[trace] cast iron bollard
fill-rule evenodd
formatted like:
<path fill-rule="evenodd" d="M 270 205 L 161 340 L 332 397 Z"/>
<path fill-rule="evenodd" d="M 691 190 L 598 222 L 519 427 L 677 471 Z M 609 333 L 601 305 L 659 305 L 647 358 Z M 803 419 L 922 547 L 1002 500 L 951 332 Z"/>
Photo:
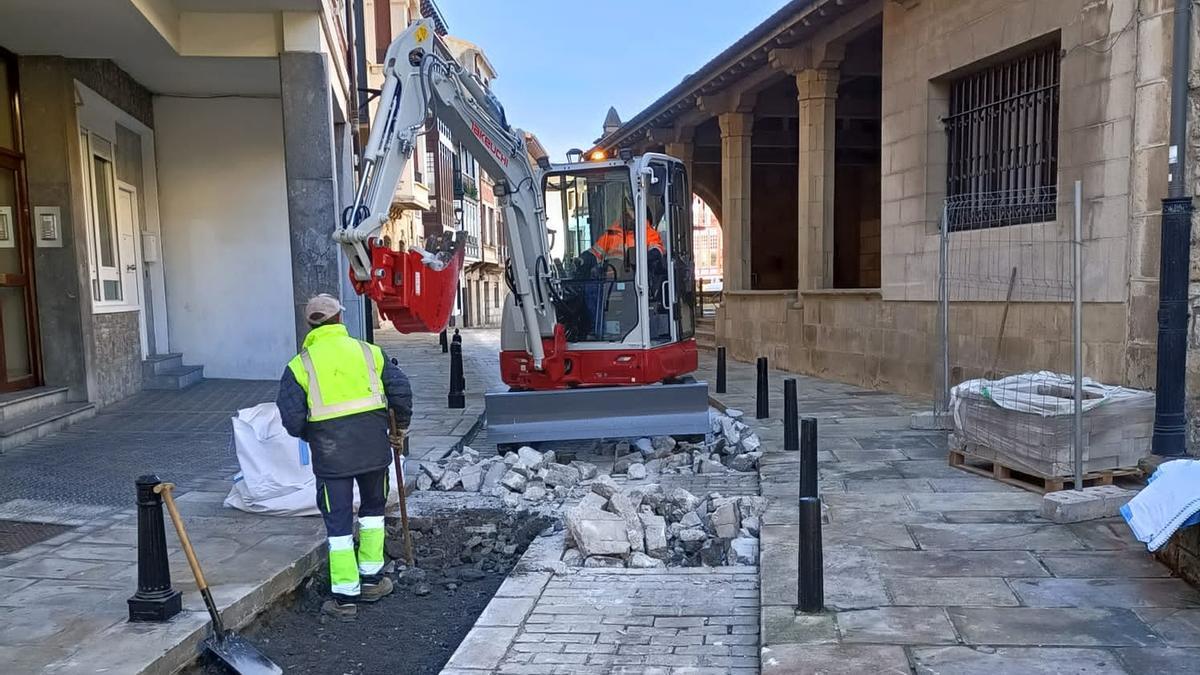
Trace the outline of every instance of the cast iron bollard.
<path fill-rule="evenodd" d="M 768 364 L 766 357 L 758 357 L 757 362 L 757 374 L 756 419 L 765 419 L 769 417 L 768 380 L 768 376 L 767 372 Z"/>
<path fill-rule="evenodd" d="M 448 408 L 459 409 L 465 408 L 465 379 L 463 371 L 462 350 L 461 340 L 457 334 L 450 345 L 450 389 L 448 397 Z"/>
<path fill-rule="evenodd" d="M 726 393 L 726 348 L 723 346 L 717 346 L 717 353 L 716 393 L 721 394 Z"/>
<path fill-rule="evenodd" d="M 442 353 L 448 353 L 448 337 L 447 333 L 448 329 L 443 329 L 439 335 L 439 342 L 441 347 Z"/>
<path fill-rule="evenodd" d="M 453 342 L 461 344 L 462 342 L 462 337 L 458 328 L 456 328 L 454 335 L 452 339 Z"/>
<path fill-rule="evenodd" d="M 798 575 L 798 603 L 800 611 L 806 613 L 820 612 L 823 608 L 823 558 L 821 524 L 821 501 L 818 495 L 817 478 L 817 421 L 813 418 L 804 418 L 801 424 L 801 441 L 799 507 Z"/>
<path fill-rule="evenodd" d="M 784 383 L 784 451 L 794 452 L 800 450 L 798 421 L 797 386 L 795 378 L 785 378 Z"/>
<path fill-rule="evenodd" d="M 134 596 L 128 599 L 129 621 L 165 621 L 181 611 L 181 591 L 172 589 L 167 553 L 161 495 L 154 493 L 154 487 L 161 482 L 156 475 L 143 475 L 136 479 L 138 515 L 138 589 Z"/>

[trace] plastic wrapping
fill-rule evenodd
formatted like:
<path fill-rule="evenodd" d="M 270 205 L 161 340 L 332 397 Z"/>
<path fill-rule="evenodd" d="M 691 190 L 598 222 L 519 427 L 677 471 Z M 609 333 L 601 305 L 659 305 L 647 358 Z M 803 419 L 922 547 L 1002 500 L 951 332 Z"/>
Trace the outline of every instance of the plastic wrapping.
<path fill-rule="evenodd" d="M 1047 371 L 1015 375 L 994 381 L 978 379 L 964 382 L 951 389 L 950 407 L 954 420 L 953 446 L 966 454 L 996 462 L 1014 470 L 1045 477 L 1068 477 L 1074 474 L 1072 418 L 1074 409 L 1073 377 Z M 1134 467 L 1150 451 L 1155 403 L 1154 393 L 1103 384 L 1083 378 L 1083 469 L 1085 474 L 1101 470 Z"/>

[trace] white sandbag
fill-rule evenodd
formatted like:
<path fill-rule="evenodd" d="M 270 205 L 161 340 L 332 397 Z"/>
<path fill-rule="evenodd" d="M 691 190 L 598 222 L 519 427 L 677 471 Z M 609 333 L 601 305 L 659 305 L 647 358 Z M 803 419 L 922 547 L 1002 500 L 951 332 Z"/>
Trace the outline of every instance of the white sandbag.
<path fill-rule="evenodd" d="M 282 425 L 275 403 L 265 403 L 251 408 L 240 410 L 233 420 L 235 449 L 241 471 L 233 477 L 233 487 L 223 503 L 227 507 L 258 514 L 286 516 L 311 516 L 320 514 L 316 504 L 316 482 L 306 444 L 288 434 Z M 390 488 L 387 503 L 392 506 L 399 502 L 394 462 L 389 468 Z M 356 484 L 354 491 L 354 505 L 356 510 L 361 501 Z"/>

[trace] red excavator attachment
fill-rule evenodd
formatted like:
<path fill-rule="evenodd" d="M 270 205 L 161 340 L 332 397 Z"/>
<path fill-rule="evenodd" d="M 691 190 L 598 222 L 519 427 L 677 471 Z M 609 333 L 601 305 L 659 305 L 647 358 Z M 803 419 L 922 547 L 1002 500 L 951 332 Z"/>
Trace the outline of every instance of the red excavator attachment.
<path fill-rule="evenodd" d="M 437 333 L 445 329 L 453 310 L 465 253 L 465 232 L 429 238 L 427 250 L 436 255 L 445 266 L 439 271 L 424 263 L 422 253 L 414 251 L 394 251 L 373 241 L 370 247 L 372 266 L 372 280 L 363 282 L 352 279 L 357 292 L 368 297 L 375 303 L 383 317 L 391 321 L 400 333 L 429 332 Z"/>

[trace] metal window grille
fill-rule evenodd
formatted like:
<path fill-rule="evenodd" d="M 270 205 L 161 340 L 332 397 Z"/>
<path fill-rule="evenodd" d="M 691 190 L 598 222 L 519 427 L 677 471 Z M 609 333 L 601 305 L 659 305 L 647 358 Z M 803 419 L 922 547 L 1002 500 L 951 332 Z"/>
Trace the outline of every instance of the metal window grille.
<path fill-rule="evenodd" d="M 949 114 L 944 120 L 948 141 L 947 195 L 950 214 L 949 230 L 956 231 L 1051 221 L 1056 219 L 1059 89 L 1059 46 L 1055 44 L 963 77 L 951 83 Z"/>

